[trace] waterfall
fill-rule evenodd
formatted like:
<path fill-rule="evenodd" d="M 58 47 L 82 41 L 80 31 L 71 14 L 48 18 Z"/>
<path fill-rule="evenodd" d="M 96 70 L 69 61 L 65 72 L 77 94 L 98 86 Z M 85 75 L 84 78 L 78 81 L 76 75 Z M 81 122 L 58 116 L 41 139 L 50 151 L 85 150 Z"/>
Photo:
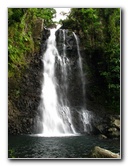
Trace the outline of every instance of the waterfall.
<path fill-rule="evenodd" d="M 82 84 L 83 96 L 83 103 L 86 103 L 85 102 L 85 80 L 84 76 L 83 71 L 82 58 L 80 52 L 79 43 L 77 35 L 73 32 L 73 34 L 76 40 L 77 49 L 78 57 L 79 57 L 78 61 L 79 59 L 78 63 L 80 71 L 80 76 Z M 84 104 L 84 105 L 85 105 L 86 104 Z"/>
<path fill-rule="evenodd" d="M 84 75 L 83 70 L 82 58 L 80 52 L 79 43 L 77 35 L 73 32 L 74 37 L 75 37 L 77 48 L 78 60 L 78 64 L 80 71 L 80 76 L 82 85 L 83 99 L 83 108 L 81 110 L 80 114 L 80 118 L 83 124 L 84 130 L 84 132 L 87 132 L 92 130 L 91 124 L 90 120 L 94 117 L 93 116 L 87 109 L 86 111 L 85 96 L 85 79 Z"/>
<path fill-rule="evenodd" d="M 65 52 L 65 48 L 64 50 L 65 45 L 63 43 L 63 56 L 60 56 L 57 50 L 56 45 L 56 40 L 55 33 L 56 29 L 51 29 L 50 32 L 50 36 L 47 41 L 47 48 L 42 60 L 44 65 L 43 77 L 42 92 L 41 98 L 42 98 L 40 105 L 40 111 L 41 109 L 43 115 L 42 126 L 42 134 L 47 135 L 57 135 L 62 134 L 75 133 L 75 130 L 73 126 L 71 116 L 70 109 L 67 103 L 66 95 L 67 89 L 67 70 L 68 66 L 67 62 L 69 61 L 67 57 L 66 59 Z M 57 78 L 55 70 L 56 64 L 58 64 L 60 68 L 61 72 L 61 81 L 64 82 L 64 86 L 60 86 L 58 81 Z M 63 42 L 65 42 L 64 31 L 63 33 Z M 58 93 L 60 94 L 58 97 Z"/>
<path fill-rule="evenodd" d="M 70 134 L 77 134 L 74 123 L 76 123 L 73 118 L 74 116 L 74 112 L 72 112 L 70 103 L 69 94 L 70 82 L 71 80 L 69 79 L 72 74 L 72 70 L 71 59 L 67 57 L 66 46 L 67 42 L 66 41 L 66 30 L 59 29 L 59 36 L 58 36 L 61 40 L 61 51 L 59 54 L 56 44 L 56 29 L 50 29 L 50 35 L 46 42 L 47 46 L 47 48 L 43 55 L 42 61 L 44 66 L 43 73 L 42 90 L 41 95 L 41 99 L 39 107 L 40 112 L 42 116 L 42 118 L 40 118 L 40 122 L 39 124 L 41 129 L 40 134 L 48 136 L 56 136 Z M 80 52 L 78 39 L 74 32 L 73 34 L 74 36 L 76 41 L 78 58 L 78 65 L 77 63 L 80 73 L 80 78 L 82 83 L 83 101 L 85 101 L 85 81 L 83 71 L 82 60 Z M 82 109 L 78 111 L 79 113 L 78 117 L 79 119 L 83 125 L 84 131 L 82 132 L 87 132 L 87 125 L 90 123 L 88 113 L 83 105 Z M 79 77 L 78 75 L 78 79 L 79 81 Z"/>

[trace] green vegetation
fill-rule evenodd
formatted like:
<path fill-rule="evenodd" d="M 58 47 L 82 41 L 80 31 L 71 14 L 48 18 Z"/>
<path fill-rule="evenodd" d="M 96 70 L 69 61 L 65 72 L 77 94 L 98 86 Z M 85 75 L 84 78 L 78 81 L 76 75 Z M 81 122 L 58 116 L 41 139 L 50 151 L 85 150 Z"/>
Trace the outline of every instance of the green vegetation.
<path fill-rule="evenodd" d="M 32 55 L 33 53 L 37 51 L 37 46 L 35 46 L 34 41 L 34 34 L 33 29 L 35 25 L 34 24 L 37 19 L 40 18 L 44 20 L 44 26 L 46 27 L 50 26 L 53 22 L 52 19 L 54 16 L 56 12 L 55 11 L 53 8 L 9 8 L 8 11 L 8 70 L 9 78 L 20 77 L 20 76 L 23 71 L 27 66 L 29 64 L 30 58 L 30 54 Z"/>
<path fill-rule="evenodd" d="M 93 78 L 97 84 L 93 85 L 90 89 L 90 93 L 95 93 L 96 98 L 100 99 L 99 98 L 100 95 L 101 97 L 101 102 L 103 102 L 102 98 L 103 96 L 105 104 L 109 111 L 111 108 L 114 112 L 115 111 L 119 112 L 120 108 L 120 9 L 116 8 L 72 8 L 70 14 L 67 19 L 63 21 L 61 20 L 63 27 L 77 31 L 77 32 L 81 39 L 81 44 L 85 50 L 86 52 L 86 56 L 85 58 L 90 67 L 89 66 L 90 77 L 94 77 Z M 85 65 L 84 68 L 86 68 Z"/>
<path fill-rule="evenodd" d="M 15 153 L 14 149 L 9 149 L 8 152 L 8 157 L 11 158 L 15 158 Z"/>

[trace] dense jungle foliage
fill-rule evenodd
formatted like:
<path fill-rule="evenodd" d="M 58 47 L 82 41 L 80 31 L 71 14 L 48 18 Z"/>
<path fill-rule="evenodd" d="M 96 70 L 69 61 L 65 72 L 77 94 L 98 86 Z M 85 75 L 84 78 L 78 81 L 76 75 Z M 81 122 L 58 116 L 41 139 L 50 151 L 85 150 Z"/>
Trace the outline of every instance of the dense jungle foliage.
<path fill-rule="evenodd" d="M 20 75 L 23 71 L 25 67 L 26 68 L 30 58 L 28 58 L 29 54 L 30 54 L 34 53 L 37 49 L 34 44 L 33 35 L 33 29 L 35 21 L 38 18 L 42 18 L 44 21 L 44 27 L 46 27 L 52 24 L 52 19 L 54 16 L 56 12 L 53 8 L 9 8 L 8 11 L 8 68 L 9 78 L 14 78 L 15 76 L 20 77 Z"/>
<path fill-rule="evenodd" d="M 84 48 L 86 53 L 86 58 L 84 59 L 88 60 L 90 68 L 88 72 L 94 79 L 95 84 L 90 88 L 90 93 L 94 94 L 99 101 L 99 96 L 101 96 L 101 103 L 103 97 L 105 102 L 104 104 L 108 107 L 108 110 L 113 110 L 113 112 L 119 112 L 120 110 L 120 9 L 118 8 L 72 8 L 70 13 L 66 20 L 60 22 L 63 24 L 63 28 L 70 29 L 77 31 L 78 34 L 81 39 L 80 41 Z M 88 55 L 89 58 L 87 58 Z M 86 71 L 87 73 L 87 68 Z"/>

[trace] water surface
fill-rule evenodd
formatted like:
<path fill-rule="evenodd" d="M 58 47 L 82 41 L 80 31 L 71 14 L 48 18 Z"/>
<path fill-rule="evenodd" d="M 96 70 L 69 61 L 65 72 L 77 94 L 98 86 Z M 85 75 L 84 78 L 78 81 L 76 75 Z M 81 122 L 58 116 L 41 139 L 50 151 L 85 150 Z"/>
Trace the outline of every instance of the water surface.
<path fill-rule="evenodd" d="M 120 149 L 120 141 L 118 140 L 112 140 L 110 139 L 102 140 L 95 136 L 86 135 L 76 136 L 56 137 L 45 137 L 30 135 L 32 136 L 27 135 L 24 135 L 20 136 L 9 136 L 8 140 L 9 140 L 8 144 L 8 148 L 12 150 L 13 150 L 13 156 L 16 158 L 42 158 L 46 159 L 57 158 L 63 159 L 61 158 L 87 158 L 87 155 L 94 146 L 99 146 L 103 148 L 105 148 L 112 151 L 116 153 L 119 153 Z M 10 158 L 11 158 L 10 154 L 9 157 Z"/>

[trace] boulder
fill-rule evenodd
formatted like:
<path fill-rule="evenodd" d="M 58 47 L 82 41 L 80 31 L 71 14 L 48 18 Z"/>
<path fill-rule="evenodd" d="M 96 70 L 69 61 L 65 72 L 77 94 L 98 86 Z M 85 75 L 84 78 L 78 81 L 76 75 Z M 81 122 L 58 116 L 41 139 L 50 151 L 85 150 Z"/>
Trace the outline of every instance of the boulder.
<path fill-rule="evenodd" d="M 108 133 L 107 133 L 110 138 L 115 138 L 120 137 L 120 131 L 116 128 L 113 127 L 108 129 Z"/>
<path fill-rule="evenodd" d="M 90 158 L 120 158 L 120 155 L 112 152 L 109 150 L 107 150 L 98 146 L 95 146 L 91 151 L 88 156 Z"/>
<path fill-rule="evenodd" d="M 113 122 L 113 125 L 119 129 L 120 129 L 120 120 L 119 119 L 115 119 Z"/>
<path fill-rule="evenodd" d="M 102 134 L 100 134 L 99 137 L 99 139 L 107 139 L 107 136 L 106 136 Z"/>
<path fill-rule="evenodd" d="M 99 117 L 95 118 L 95 119 L 92 123 L 93 130 L 94 134 L 98 134 L 97 135 L 101 134 L 113 139 L 114 138 L 119 138 L 120 136 L 120 117 L 116 115 L 109 115 L 105 116 L 98 118 Z"/>

